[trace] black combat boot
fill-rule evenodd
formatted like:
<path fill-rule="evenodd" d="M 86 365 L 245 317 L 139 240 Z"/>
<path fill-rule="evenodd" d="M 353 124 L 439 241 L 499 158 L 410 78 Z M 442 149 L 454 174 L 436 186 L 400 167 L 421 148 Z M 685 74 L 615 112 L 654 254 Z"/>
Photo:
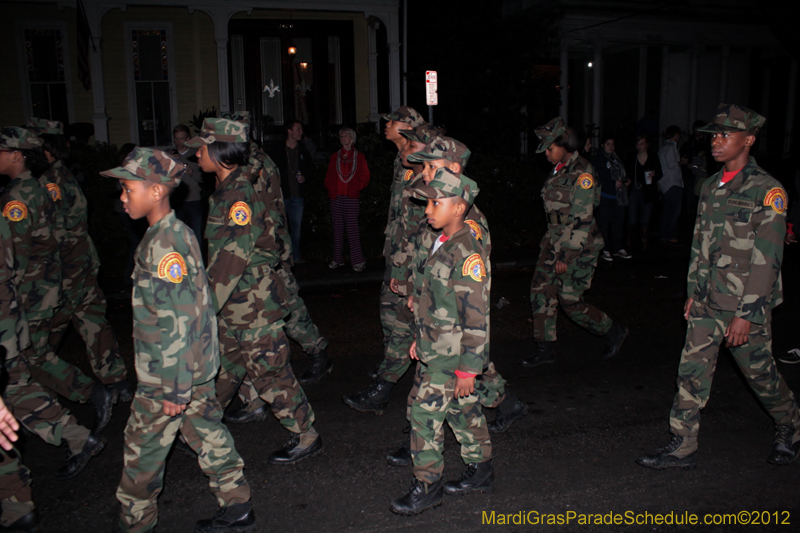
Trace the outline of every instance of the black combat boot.
<path fill-rule="evenodd" d="M 310 356 L 312 360 L 311 365 L 308 370 L 302 374 L 298 380 L 302 386 L 306 386 L 316 383 L 321 380 L 324 376 L 332 371 L 332 362 L 325 349 L 316 354 Z"/>
<path fill-rule="evenodd" d="M 40 522 L 37 510 L 34 509 L 7 526 L 0 525 L 0 532 L 13 532 L 17 533 L 38 531 L 38 527 Z"/>
<path fill-rule="evenodd" d="M 97 455 L 102 451 L 106 444 L 106 439 L 98 435 L 90 434 L 81 451 L 69 457 L 65 465 L 56 472 L 56 479 L 67 479 L 74 478 L 82 472 L 92 457 Z"/>
<path fill-rule="evenodd" d="M 204 519 L 197 522 L 194 529 L 194 533 L 213 533 L 254 531 L 256 519 L 254 511 L 249 503 L 236 503 L 225 507 L 220 507 L 214 517 L 210 519 Z"/>
<path fill-rule="evenodd" d="M 113 396 L 113 403 L 123 402 L 126 403 L 132 400 L 133 396 L 130 384 L 125 380 L 120 381 L 106 386 L 106 388 L 110 390 Z"/>
<path fill-rule="evenodd" d="M 101 384 L 95 384 L 92 389 L 90 395 L 90 402 L 93 404 L 95 412 L 95 424 L 92 430 L 92 434 L 98 434 L 104 430 L 111 418 L 114 396 L 111 390 Z"/>
<path fill-rule="evenodd" d="M 507 392 L 505 397 L 497 408 L 495 420 L 488 424 L 489 433 L 501 433 L 507 430 L 514 421 L 524 418 L 528 413 L 527 406 L 517 398 Z"/>
<path fill-rule="evenodd" d="M 673 435 L 671 441 L 665 446 L 657 449 L 651 454 L 644 455 L 640 456 L 636 459 L 636 463 L 644 467 L 659 470 L 671 468 L 693 469 L 696 468 L 696 438 Z"/>
<path fill-rule="evenodd" d="M 289 441 L 280 449 L 271 453 L 268 458 L 270 463 L 278 465 L 285 465 L 294 464 L 302 460 L 313 456 L 322 451 L 323 445 L 321 436 L 317 435 L 314 441 L 304 446 L 299 435 L 293 434 Z"/>
<path fill-rule="evenodd" d="M 444 484 L 444 492 L 453 495 L 463 495 L 475 491 L 489 493 L 493 492 L 494 484 L 494 474 L 491 460 L 481 463 L 471 463 L 458 481 L 449 481 Z"/>
<path fill-rule="evenodd" d="M 771 463 L 777 465 L 787 465 L 796 461 L 800 455 L 800 440 L 793 442 L 796 431 L 793 425 L 776 425 L 776 433 L 772 448 L 767 460 Z"/>
<path fill-rule="evenodd" d="M 387 406 L 390 393 L 395 383 L 379 378 L 363 391 L 351 396 L 343 396 L 343 402 L 348 406 L 360 412 L 374 412 L 381 415 Z"/>
<path fill-rule="evenodd" d="M 397 467 L 404 467 L 412 464 L 412 459 L 410 449 L 410 426 L 407 426 L 403 431 L 407 436 L 400 444 L 399 448 L 395 451 L 386 456 L 386 461 L 390 466 Z"/>
<path fill-rule="evenodd" d="M 247 423 L 264 421 L 270 417 L 271 412 L 267 404 L 263 404 L 257 408 L 253 409 L 251 404 L 247 403 L 242 405 L 239 410 L 233 413 L 223 415 L 223 422 L 228 423 Z"/>
<path fill-rule="evenodd" d="M 602 359 L 604 360 L 612 358 L 618 354 L 622 345 L 629 333 L 628 328 L 614 323 L 608 332 L 603 336 L 605 340 L 606 345 L 602 354 Z"/>
<path fill-rule="evenodd" d="M 402 497 L 392 502 L 390 509 L 393 513 L 403 515 L 410 516 L 419 514 L 430 508 L 434 508 L 440 506 L 443 500 L 443 480 L 440 479 L 434 483 L 424 483 L 415 478 L 411 489 Z"/>
<path fill-rule="evenodd" d="M 542 364 L 553 363 L 555 359 L 554 341 L 546 341 L 536 340 L 536 350 L 532 356 L 522 361 L 522 365 L 526 367 L 534 367 Z"/>

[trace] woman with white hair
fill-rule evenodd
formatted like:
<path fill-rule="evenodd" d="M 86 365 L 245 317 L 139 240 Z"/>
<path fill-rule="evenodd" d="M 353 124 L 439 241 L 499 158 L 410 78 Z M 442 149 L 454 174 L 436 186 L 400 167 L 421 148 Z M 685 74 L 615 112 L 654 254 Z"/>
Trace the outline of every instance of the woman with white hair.
<path fill-rule="evenodd" d="M 339 137 L 342 148 L 331 157 L 325 181 L 325 185 L 329 194 L 333 224 L 334 242 L 334 253 L 329 268 L 334 269 L 344 265 L 343 254 L 343 237 L 346 229 L 350 250 L 350 263 L 356 272 L 362 271 L 367 266 L 361 249 L 358 223 L 360 191 L 367 186 L 370 178 L 370 172 L 364 155 L 355 149 L 356 134 L 354 130 L 349 128 L 342 128 L 339 132 Z"/>

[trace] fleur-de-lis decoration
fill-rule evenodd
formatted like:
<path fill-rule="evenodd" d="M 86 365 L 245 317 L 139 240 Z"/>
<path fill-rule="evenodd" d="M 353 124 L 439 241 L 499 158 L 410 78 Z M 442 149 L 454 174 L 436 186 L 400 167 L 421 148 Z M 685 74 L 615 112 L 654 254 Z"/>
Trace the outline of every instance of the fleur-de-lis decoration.
<path fill-rule="evenodd" d="M 272 78 L 269 85 L 265 85 L 265 86 L 262 92 L 268 92 L 269 94 L 269 98 L 273 98 L 275 97 L 275 93 L 280 92 L 280 88 L 274 84 L 274 82 Z"/>

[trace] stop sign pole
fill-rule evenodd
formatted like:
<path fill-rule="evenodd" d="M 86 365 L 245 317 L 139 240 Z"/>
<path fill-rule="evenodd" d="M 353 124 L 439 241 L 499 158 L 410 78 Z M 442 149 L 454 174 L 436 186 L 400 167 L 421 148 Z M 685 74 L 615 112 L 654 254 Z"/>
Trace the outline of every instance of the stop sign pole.
<path fill-rule="evenodd" d="M 426 71 L 426 100 L 428 107 L 428 115 L 429 117 L 428 122 L 433 125 L 433 106 L 438 105 L 438 96 L 437 92 L 438 86 L 437 75 L 437 71 Z"/>

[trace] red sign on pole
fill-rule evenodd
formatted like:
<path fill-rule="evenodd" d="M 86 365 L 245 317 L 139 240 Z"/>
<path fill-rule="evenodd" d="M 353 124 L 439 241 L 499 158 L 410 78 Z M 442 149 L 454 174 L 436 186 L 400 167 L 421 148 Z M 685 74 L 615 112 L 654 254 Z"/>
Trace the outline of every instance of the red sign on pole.
<path fill-rule="evenodd" d="M 438 99 L 437 88 L 438 90 L 437 72 L 435 71 L 426 71 L 426 100 L 428 106 L 438 105 Z"/>

